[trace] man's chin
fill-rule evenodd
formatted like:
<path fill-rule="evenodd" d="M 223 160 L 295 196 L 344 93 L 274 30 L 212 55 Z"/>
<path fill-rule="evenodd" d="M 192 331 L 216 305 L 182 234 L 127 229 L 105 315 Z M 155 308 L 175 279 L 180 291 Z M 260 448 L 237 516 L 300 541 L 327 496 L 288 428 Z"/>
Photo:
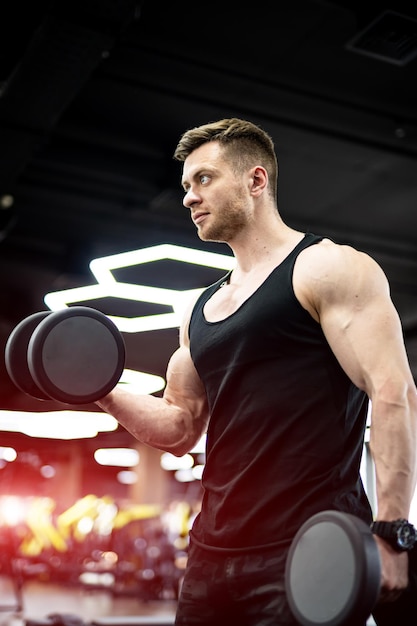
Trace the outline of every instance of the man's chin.
<path fill-rule="evenodd" d="M 207 242 L 222 243 L 226 243 L 225 239 L 221 237 L 223 236 L 219 233 L 214 232 L 207 229 L 205 231 L 203 227 L 198 227 L 197 230 L 198 237 L 203 241 Z"/>
<path fill-rule="evenodd" d="M 203 234 L 199 230 L 198 235 L 200 239 L 201 240 L 205 242 L 222 243 L 227 243 L 225 240 L 215 236 L 209 235 L 211 234 Z"/>

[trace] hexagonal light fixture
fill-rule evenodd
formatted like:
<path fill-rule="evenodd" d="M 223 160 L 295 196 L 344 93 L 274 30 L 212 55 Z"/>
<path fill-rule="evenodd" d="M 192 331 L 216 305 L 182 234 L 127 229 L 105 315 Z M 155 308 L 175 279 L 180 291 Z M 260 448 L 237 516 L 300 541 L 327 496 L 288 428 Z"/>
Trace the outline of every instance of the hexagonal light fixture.
<path fill-rule="evenodd" d="M 92 260 L 89 266 L 98 283 L 94 285 L 47 293 L 44 298 L 45 304 L 53 311 L 62 309 L 73 303 L 79 303 L 109 297 L 169 306 L 172 308 L 172 313 L 149 315 L 130 318 L 108 315 L 121 332 L 132 333 L 179 327 L 186 306 L 205 286 L 198 289 L 186 290 L 171 289 L 119 282 L 114 277 L 113 270 L 159 261 L 164 259 L 178 261 L 188 264 L 210 267 L 227 271 L 233 269 L 235 259 L 231 256 L 209 252 L 168 244 L 162 244 L 151 247 L 117 254 Z"/>

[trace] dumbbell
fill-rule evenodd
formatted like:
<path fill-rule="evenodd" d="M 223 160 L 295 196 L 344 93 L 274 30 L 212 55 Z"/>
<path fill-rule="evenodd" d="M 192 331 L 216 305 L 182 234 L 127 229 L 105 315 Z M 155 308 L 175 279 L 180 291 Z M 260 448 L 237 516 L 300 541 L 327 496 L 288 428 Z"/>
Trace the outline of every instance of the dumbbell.
<path fill-rule="evenodd" d="M 314 515 L 302 525 L 292 541 L 287 558 L 285 574 L 285 586 L 289 604 L 293 614 L 302 626 L 341 626 L 365 624 L 376 604 L 380 592 L 381 566 L 378 548 L 369 526 L 362 520 L 353 515 L 331 510 L 327 510 Z"/>
<path fill-rule="evenodd" d="M 5 365 L 10 378 L 21 391 L 30 396 L 40 400 L 52 400 L 69 404 L 83 404 L 96 401 L 111 391 L 122 375 L 125 363 L 125 345 L 122 335 L 114 323 L 105 315 L 96 309 L 80 306 L 75 306 L 57 311 L 43 311 L 35 313 L 21 321 L 10 334 L 5 347 Z"/>
<path fill-rule="evenodd" d="M 415 624 L 417 612 L 417 542 L 408 553 L 408 569 L 409 585 L 395 601 L 378 602 L 380 590 L 381 568 L 378 548 L 370 528 L 364 521 L 350 514 L 329 510 L 314 515 L 303 524 L 292 541 L 287 558 L 285 574 L 285 587 L 291 610 L 301 626 L 359 626 L 365 623 L 372 614 L 378 626 L 394 626 Z"/>

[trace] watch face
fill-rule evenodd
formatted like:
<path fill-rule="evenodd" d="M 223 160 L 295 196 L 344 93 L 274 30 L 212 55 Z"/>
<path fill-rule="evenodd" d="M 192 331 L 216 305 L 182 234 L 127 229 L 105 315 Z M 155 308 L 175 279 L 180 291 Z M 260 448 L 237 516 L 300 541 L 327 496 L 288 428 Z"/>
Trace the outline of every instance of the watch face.
<path fill-rule="evenodd" d="M 404 523 L 399 526 L 397 530 L 397 536 L 398 544 L 401 548 L 406 550 L 411 549 L 414 545 L 417 539 L 416 535 L 416 531 L 413 525 L 408 523 Z"/>

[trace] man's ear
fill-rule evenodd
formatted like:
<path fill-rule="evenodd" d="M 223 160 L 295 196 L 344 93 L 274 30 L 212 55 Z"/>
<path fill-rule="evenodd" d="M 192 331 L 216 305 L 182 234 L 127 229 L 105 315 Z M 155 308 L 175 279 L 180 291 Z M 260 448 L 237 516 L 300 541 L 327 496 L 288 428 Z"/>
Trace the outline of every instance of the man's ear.
<path fill-rule="evenodd" d="M 268 185 L 268 174 L 265 168 L 261 166 L 256 166 L 250 171 L 251 177 L 251 188 L 250 190 L 253 195 L 259 195 L 265 190 Z"/>

